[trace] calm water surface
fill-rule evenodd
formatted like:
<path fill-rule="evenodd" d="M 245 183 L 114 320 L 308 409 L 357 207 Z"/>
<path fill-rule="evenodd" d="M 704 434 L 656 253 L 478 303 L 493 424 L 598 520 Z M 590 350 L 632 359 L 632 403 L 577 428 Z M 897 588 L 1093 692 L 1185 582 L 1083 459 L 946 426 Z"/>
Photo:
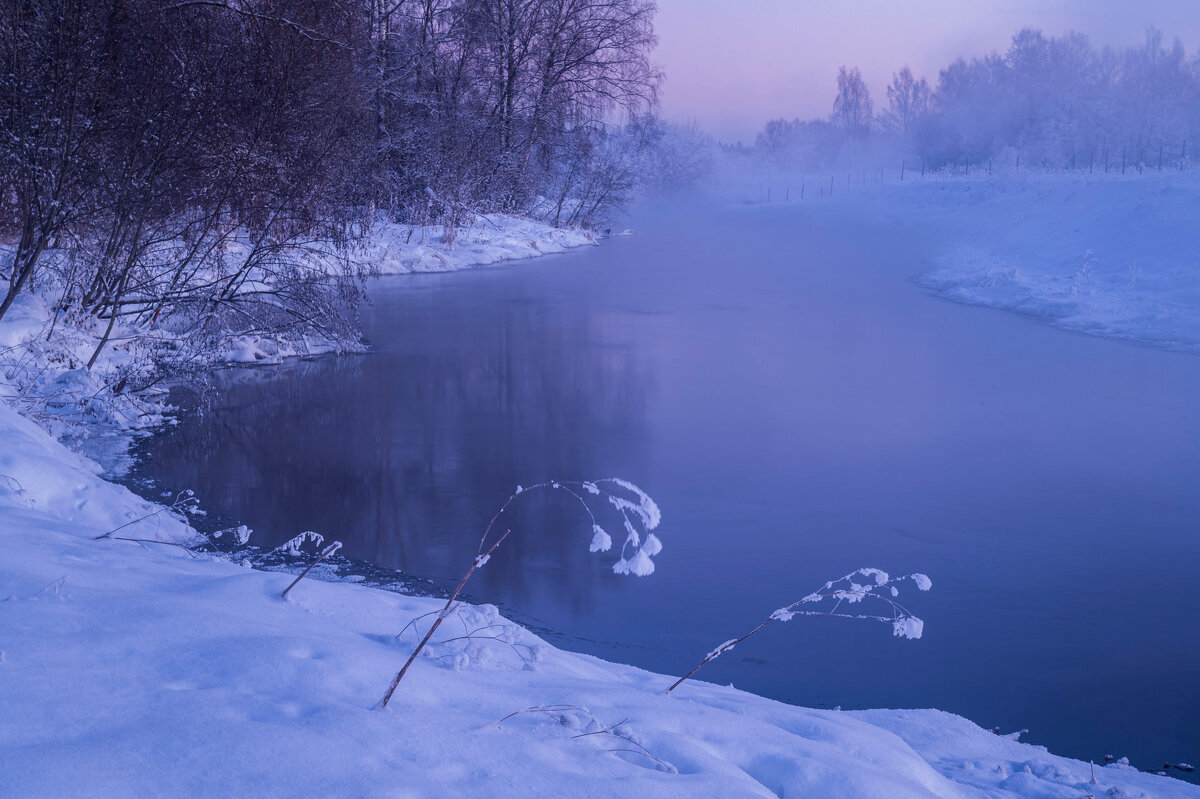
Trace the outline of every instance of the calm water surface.
<path fill-rule="evenodd" d="M 528 497 L 510 539 L 470 586 L 473 599 L 500 605 L 570 648 L 668 673 L 684 673 L 710 649 L 830 579 L 860 566 L 929 573 L 934 591 L 902 597 L 927 624 L 922 641 L 895 640 L 883 624 L 805 618 L 773 627 L 705 669 L 704 678 L 814 707 L 941 707 L 1084 760 L 1127 755 L 1141 768 L 1200 759 L 1200 490 L 1200 358 L 1067 333 L 1017 316 L 944 302 L 923 295 L 910 278 L 928 269 L 939 242 L 929 231 L 863 232 L 851 221 L 796 210 L 687 207 L 641 213 L 642 233 L 581 252 L 486 270 L 381 279 L 363 321 L 374 351 L 365 355 L 222 373 L 215 408 L 146 443 L 142 470 L 166 489 L 194 488 L 210 511 L 252 526 L 259 544 L 273 544 L 309 528 L 345 542 L 347 555 L 451 585 L 469 562 L 481 529 L 517 483 L 618 475 L 647 488 L 664 510 L 657 574 L 647 580 L 614 576 L 610 558 L 588 555 L 589 527 L 562 497 Z"/>

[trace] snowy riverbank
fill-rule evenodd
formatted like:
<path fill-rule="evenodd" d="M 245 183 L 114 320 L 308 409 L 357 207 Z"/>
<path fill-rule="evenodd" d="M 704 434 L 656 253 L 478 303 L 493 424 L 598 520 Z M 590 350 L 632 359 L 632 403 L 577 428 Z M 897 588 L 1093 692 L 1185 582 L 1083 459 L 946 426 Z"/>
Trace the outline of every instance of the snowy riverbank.
<path fill-rule="evenodd" d="M 1065 329 L 1175 350 L 1200 353 L 1200 172 L 1190 171 L 1088 177 L 1080 173 L 929 178 L 860 188 L 808 205 L 817 213 L 830 206 L 862 219 L 864 224 L 887 227 L 905 236 L 925 231 L 943 248 L 933 269 L 917 278 L 919 284 L 938 296 L 955 301 L 1013 311 Z"/>
<path fill-rule="evenodd" d="M 166 351 L 189 370 L 203 370 L 223 364 L 273 364 L 292 357 L 308 357 L 344 350 L 347 344 L 314 334 L 295 336 L 233 332 L 224 339 L 218 352 L 199 351 L 188 337 L 160 327 L 147 330 L 120 320 L 110 332 L 111 342 L 90 370 L 84 367 L 106 330 L 106 322 L 92 316 L 64 318 L 58 310 L 62 287 L 48 274 L 37 290 L 23 294 L 0 322 L 0 399 L 59 435 L 144 428 L 159 424 L 164 410 L 157 389 L 131 394 L 120 390 L 127 380 L 149 382 L 155 379 L 152 363 Z M 457 231 L 454 240 L 447 244 L 442 226 L 415 226 L 381 221 L 346 254 L 366 272 L 387 275 L 462 269 L 548 254 L 596 243 L 591 231 L 557 228 L 535 220 L 501 215 L 481 215 Z M 328 268 L 313 254 L 313 269 Z M 241 245 L 235 241 L 229 245 L 234 251 Z M 0 247 L 0 259 L 10 254 Z"/>
<path fill-rule="evenodd" d="M 664 697 L 668 677 L 557 650 L 498 617 L 490 607 L 468 608 L 445 639 L 482 627 L 502 639 L 439 640 L 408 676 L 387 711 L 372 710 L 413 642 L 395 634 L 438 603 L 355 585 L 303 580 L 284 601 L 278 595 L 292 578 L 167 546 L 93 537 L 151 512 L 146 502 L 96 476 L 96 468 L 5 407 L 0 410 L 0 546 L 5 554 L 0 579 L 0 794 L 16 796 L 108 795 L 587 796 L 769 796 L 874 797 L 1059 796 L 1200 797 L 1200 787 L 1116 765 L 1098 767 L 1062 758 L 935 710 L 843 712 L 792 707 L 727 688 L 693 682 Z M 191 536 L 186 526 L 161 512 L 122 529 L 122 537 L 181 541 Z"/>
<path fill-rule="evenodd" d="M 391 223 L 382 223 L 363 244 L 361 251 L 355 254 L 355 258 L 376 266 L 382 275 L 455 270 L 564 252 L 570 249 L 596 243 L 592 232 L 576 228 L 556 228 L 545 223 L 519 217 L 500 215 L 480 215 L 468 226 L 456 231 L 455 241 L 449 247 L 443 243 L 444 233 L 442 226 L 414 226 Z"/>

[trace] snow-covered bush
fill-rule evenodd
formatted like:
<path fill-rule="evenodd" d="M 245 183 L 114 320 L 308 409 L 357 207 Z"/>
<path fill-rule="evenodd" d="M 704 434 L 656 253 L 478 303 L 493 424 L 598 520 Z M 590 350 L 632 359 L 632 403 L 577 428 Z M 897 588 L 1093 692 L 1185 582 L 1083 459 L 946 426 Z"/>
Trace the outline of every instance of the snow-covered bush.
<path fill-rule="evenodd" d="M 544 489 L 563 491 L 573 497 L 583 509 L 591 523 L 590 552 L 609 552 L 612 548 L 612 537 L 601 525 L 591 502 L 604 503 L 614 509 L 626 536 L 617 553 L 619 558 L 612 564 L 613 573 L 648 577 L 655 569 L 652 558 L 661 552 L 662 544 L 653 531 L 661 522 L 661 513 L 655 502 L 643 491 L 631 482 L 618 478 L 608 478 L 592 481 L 569 482 L 549 481 L 526 487 L 519 486 L 507 499 L 492 518 L 482 534 L 473 560 L 447 601 L 392 682 L 380 703 L 381 708 L 386 707 L 400 682 L 440 625 L 457 607 L 457 598 L 474 572 L 485 565 L 499 546 L 511 534 L 511 529 L 501 530 L 500 520 L 513 503 L 530 492 Z"/>

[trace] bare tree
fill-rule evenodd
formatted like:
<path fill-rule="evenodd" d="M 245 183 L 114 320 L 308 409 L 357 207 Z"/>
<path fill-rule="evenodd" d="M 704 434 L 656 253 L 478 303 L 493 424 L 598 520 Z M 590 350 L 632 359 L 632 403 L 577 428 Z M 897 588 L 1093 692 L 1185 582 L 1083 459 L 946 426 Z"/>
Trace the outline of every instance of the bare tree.
<path fill-rule="evenodd" d="M 0 44 L 3 48 L 0 81 L 0 234 L 16 240 L 11 263 L 0 266 L 0 272 L 6 271 L 7 286 L 0 302 L 0 320 L 31 281 L 47 249 L 77 220 L 87 216 L 86 187 L 96 163 L 97 130 L 89 123 L 107 102 L 103 86 L 99 85 L 101 29 L 89 0 L 44 0 L 35 3 L 9 2 L 0 7 Z"/>
<path fill-rule="evenodd" d="M 873 107 L 869 91 L 858 68 L 848 69 L 844 66 L 839 69 L 837 80 L 837 93 L 833 106 L 832 122 L 843 129 L 848 137 L 858 139 L 864 138 L 869 135 L 873 116 Z"/>
<path fill-rule="evenodd" d="M 81 336 L 94 338 L 84 363 L 92 370 L 109 347 L 139 348 L 152 367 L 134 381 L 143 385 L 184 364 L 169 338 L 189 340 L 188 358 L 206 358 L 231 337 L 248 334 L 300 339 L 314 333 L 338 346 L 355 344 L 354 307 L 360 298 L 362 270 L 347 253 L 382 208 L 399 218 L 444 224 L 446 241 L 478 211 L 534 212 L 538 198 L 552 197 L 546 218 L 558 224 L 596 225 L 628 199 L 639 180 L 640 159 L 655 129 L 644 117 L 622 128 L 613 119 L 645 111 L 655 103 L 660 74 L 648 58 L 654 41 L 652 0 L 103 0 L 11 0 L 0 5 L 0 238 L 5 242 L 0 316 L 46 272 L 58 317 Z"/>
<path fill-rule="evenodd" d="M 897 73 L 893 73 L 893 80 L 887 87 L 888 108 L 884 115 L 884 123 L 904 144 L 908 143 L 916 125 L 929 111 L 930 91 L 927 81 L 923 78 L 919 80 L 915 79 L 910 68 L 906 65 Z"/>

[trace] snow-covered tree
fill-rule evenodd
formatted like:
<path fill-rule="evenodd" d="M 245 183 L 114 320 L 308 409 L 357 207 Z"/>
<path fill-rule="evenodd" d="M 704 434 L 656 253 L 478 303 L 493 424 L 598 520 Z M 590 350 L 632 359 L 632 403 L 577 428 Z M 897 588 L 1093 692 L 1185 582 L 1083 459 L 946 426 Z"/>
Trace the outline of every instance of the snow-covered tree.
<path fill-rule="evenodd" d="M 928 112 L 930 99 L 930 89 L 927 82 L 924 78 L 916 80 L 909 66 L 905 65 L 898 73 L 893 73 L 893 80 L 887 87 L 888 106 L 882 117 L 883 127 L 901 139 L 902 143 L 907 144 L 917 125 Z"/>
<path fill-rule="evenodd" d="M 873 106 L 867 86 L 858 68 L 848 69 L 844 66 L 839 69 L 837 77 L 837 92 L 833 105 L 832 122 L 846 132 L 847 137 L 863 139 L 870 134 L 873 118 Z"/>

